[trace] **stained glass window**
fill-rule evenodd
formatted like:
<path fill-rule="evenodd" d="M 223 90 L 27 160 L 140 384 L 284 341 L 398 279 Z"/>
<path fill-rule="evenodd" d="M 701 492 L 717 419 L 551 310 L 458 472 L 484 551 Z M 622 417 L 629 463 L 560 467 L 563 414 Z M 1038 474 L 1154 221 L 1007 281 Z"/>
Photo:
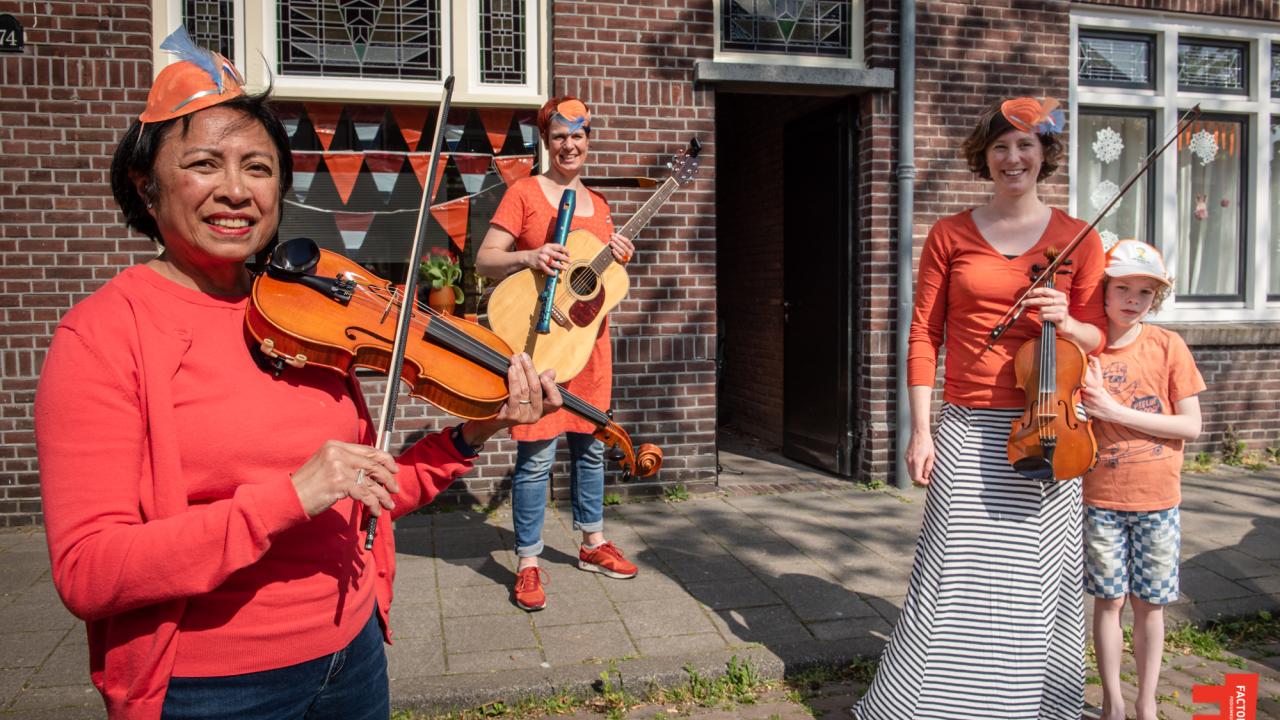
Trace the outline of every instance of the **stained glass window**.
<path fill-rule="evenodd" d="M 1179 248 L 1174 290 L 1181 296 L 1228 299 L 1241 297 L 1243 291 L 1242 272 L 1243 233 L 1245 228 L 1243 203 L 1249 198 L 1245 174 L 1247 151 L 1247 123 L 1242 119 L 1221 117 L 1196 121 L 1178 139 L 1178 178 Z"/>
<path fill-rule="evenodd" d="M 851 34 L 852 0 L 721 0 L 721 50 L 775 53 L 814 56 L 849 57 L 851 53 Z"/>
<path fill-rule="evenodd" d="M 184 24 L 188 32 L 197 45 L 214 50 L 235 62 L 234 47 L 234 0 L 184 0 Z"/>
<path fill-rule="evenodd" d="M 1102 33 L 1092 31 L 1088 33 L 1081 32 L 1078 43 L 1078 75 L 1080 84 L 1119 87 L 1142 88 L 1154 88 L 1154 76 L 1153 59 L 1154 38 L 1146 35 Z"/>
<path fill-rule="evenodd" d="M 1269 256 L 1270 260 L 1270 274 L 1268 294 L 1272 300 L 1280 296 L 1280 116 L 1273 116 L 1271 120 L 1270 133 L 1271 174 L 1270 181 L 1270 221 L 1271 231 Z"/>
<path fill-rule="evenodd" d="M 1178 54 L 1178 83 L 1180 89 L 1242 94 L 1246 93 L 1248 58 L 1247 46 L 1241 44 L 1212 42 L 1201 40 L 1179 41 Z"/>
<path fill-rule="evenodd" d="M 279 70 L 282 74 L 426 80 L 438 80 L 442 78 L 441 13 L 439 0 L 278 0 Z"/>
<path fill-rule="evenodd" d="M 522 84 L 526 83 L 525 65 L 525 21 L 523 9 L 524 0 L 482 0 L 480 8 L 481 78 L 483 83 L 502 84 Z"/>
<path fill-rule="evenodd" d="M 1273 44 L 1271 56 L 1271 82 L 1270 84 L 1272 97 L 1280 97 L 1280 46 Z"/>

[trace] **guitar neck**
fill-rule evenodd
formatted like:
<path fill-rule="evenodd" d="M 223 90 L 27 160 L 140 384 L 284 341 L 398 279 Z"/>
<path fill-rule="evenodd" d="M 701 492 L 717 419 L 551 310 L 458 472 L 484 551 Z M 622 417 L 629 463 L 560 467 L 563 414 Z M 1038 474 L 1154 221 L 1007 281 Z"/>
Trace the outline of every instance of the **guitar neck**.
<path fill-rule="evenodd" d="M 678 182 L 673 178 L 669 177 L 662 183 L 651 197 L 636 211 L 628 221 L 617 233 L 631 240 L 648 224 L 653 217 L 679 186 Z M 613 261 L 612 254 L 607 245 L 591 261 L 591 269 L 598 273 L 603 272 Z"/>

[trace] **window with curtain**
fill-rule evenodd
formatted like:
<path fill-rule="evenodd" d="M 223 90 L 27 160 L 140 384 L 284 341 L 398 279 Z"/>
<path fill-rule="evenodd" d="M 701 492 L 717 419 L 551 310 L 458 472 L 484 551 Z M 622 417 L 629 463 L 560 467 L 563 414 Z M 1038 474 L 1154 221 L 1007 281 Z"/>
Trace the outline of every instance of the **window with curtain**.
<path fill-rule="evenodd" d="M 1272 299 L 1280 299 L 1280 116 L 1272 116 L 1270 124 L 1270 154 L 1271 158 L 1270 175 L 1270 205 L 1271 229 L 1269 246 L 1270 270 L 1270 280 L 1268 286 L 1268 296 Z"/>
<path fill-rule="evenodd" d="M 1189 126 L 1178 139 L 1178 189 L 1179 249 L 1174 291 L 1186 297 L 1237 298 L 1243 295 L 1242 271 L 1244 212 L 1248 190 L 1244 174 L 1247 145 L 1247 122 L 1242 119 L 1223 117 L 1208 117 Z"/>
<path fill-rule="evenodd" d="M 1153 145 L 1153 124 L 1151 112 L 1083 109 L 1079 113 L 1080 152 L 1078 164 L 1078 196 L 1083 200 L 1078 211 L 1081 216 L 1091 217 L 1107 203 L 1139 166 Z M 1150 242 L 1151 215 L 1153 186 L 1149 181 L 1149 174 L 1144 174 L 1134 187 L 1096 226 L 1107 249 L 1120 239 L 1135 238 L 1144 242 Z"/>

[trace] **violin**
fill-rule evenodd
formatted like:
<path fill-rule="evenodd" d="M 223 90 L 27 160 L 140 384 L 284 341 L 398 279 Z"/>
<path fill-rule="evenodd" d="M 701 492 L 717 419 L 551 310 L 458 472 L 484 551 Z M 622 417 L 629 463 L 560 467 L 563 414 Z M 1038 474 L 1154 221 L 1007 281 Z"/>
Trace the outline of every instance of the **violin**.
<path fill-rule="evenodd" d="M 398 288 L 340 254 L 321 249 L 309 238 L 298 238 L 277 245 L 265 269 L 254 277 L 246 319 L 246 331 L 278 368 L 317 365 L 346 374 L 358 367 L 388 372 L 399 311 L 404 299 Z M 508 396 L 506 380 L 512 350 L 499 336 L 475 323 L 450 318 L 414 302 L 400 376 L 410 387 L 410 395 L 426 400 L 446 412 L 465 419 L 483 420 L 495 417 Z M 563 408 L 595 424 L 594 436 L 607 446 L 624 471 L 624 478 L 650 476 L 662 467 L 662 450 L 648 443 L 635 450 L 627 433 L 604 412 L 562 388 Z"/>
<path fill-rule="evenodd" d="M 1080 403 L 1087 365 L 1086 353 L 1073 341 L 1057 336 L 1055 322 L 1044 321 L 1040 337 L 1025 341 L 1014 357 L 1016 385 L 1025 392 L 1026 404 L 1023 415 L 1013 422 L 1008 441 L 1008 458 L 1011 465 L 1023 476 L 1041 481 L 1074 479 L 1089 471 L 1096 462 L 1097 446 L 1090 422 L 1077 418 L 1076 409 Z M 1058 260 L 1056 250 L 1046 251 L 1049 267 L 1033 266 L 1033 283 L 1048 273 L 1043 286 L 1053 288 L 1053 273 L 1066 273 L 1056 268 L 1071 264 L 1070 260 Z"/>

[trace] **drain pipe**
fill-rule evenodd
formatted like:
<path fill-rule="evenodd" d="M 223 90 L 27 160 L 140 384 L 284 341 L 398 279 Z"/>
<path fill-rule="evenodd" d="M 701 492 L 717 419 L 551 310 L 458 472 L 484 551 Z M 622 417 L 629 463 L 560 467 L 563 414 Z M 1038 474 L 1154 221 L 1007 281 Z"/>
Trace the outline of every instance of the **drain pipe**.
<path fill-rule="evenodd" d="M 915 0 L 901 0 L 899 23 L 900 50 L 898 79 L 899 120 L 897 234 L 897 323 L 896 348 L 897 410 L 895 456 L 895 485 L 900 489 L 910 488 L 910 479 L 904 455 L 910 436 L 911 418 L 907 380 L 907 354 L 913 304 L 913 213 L 915 176 L 914 153 L 915 32 Z"/>

